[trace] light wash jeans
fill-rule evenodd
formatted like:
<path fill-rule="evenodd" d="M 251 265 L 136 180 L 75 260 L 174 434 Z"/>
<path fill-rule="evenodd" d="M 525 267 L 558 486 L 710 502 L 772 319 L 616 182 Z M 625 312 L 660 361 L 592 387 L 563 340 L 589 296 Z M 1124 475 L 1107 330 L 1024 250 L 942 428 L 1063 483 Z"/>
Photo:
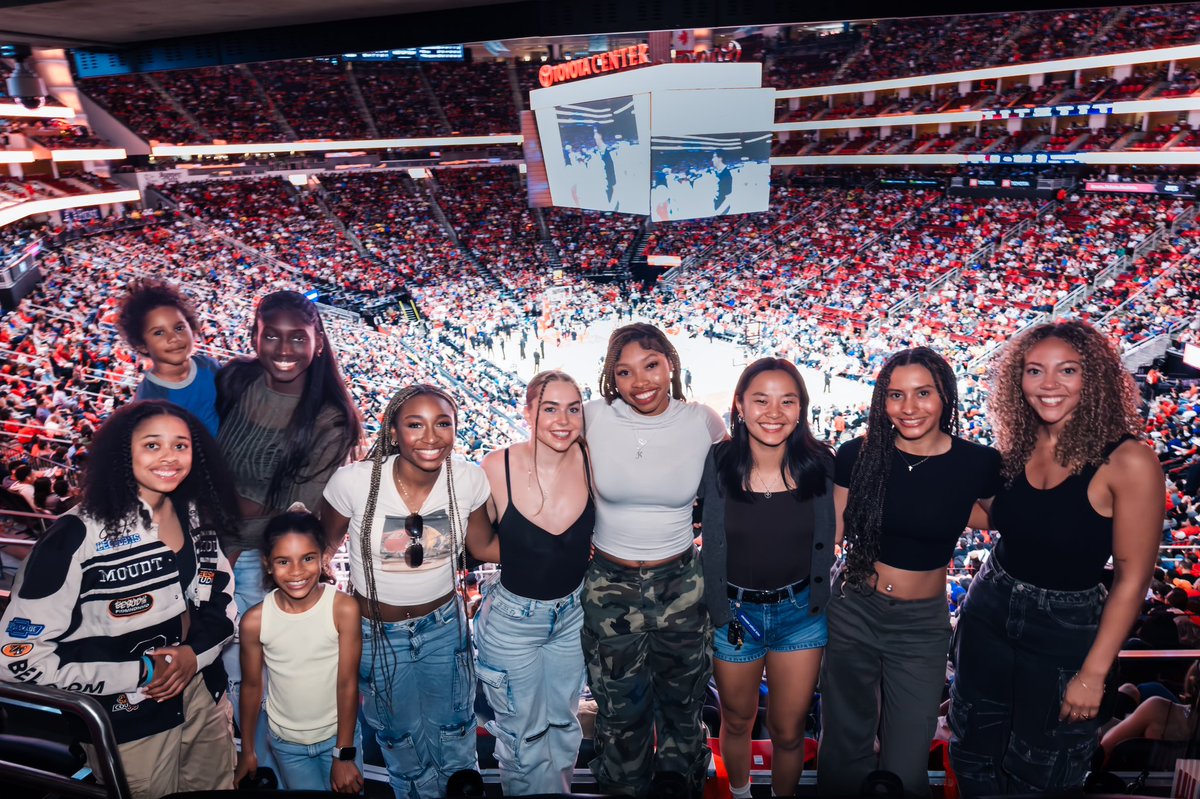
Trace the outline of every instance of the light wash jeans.
<path fill-rule="evenodd" d="M 337 742 L 337 734 L 316 744 L 302 744 L 288 741 L 269 731 L 269 744 L 277 764 L 280 789 L 331 792 L 331 773 L 334 757 L 333 751 Z M 360 774 L 363 769 L 361 727 L 356 723 L 354 743 L 358 753 L 355 762 Z"/>
<path fill-rule="evenodd" d="M 475 682 L 467 639 L 467 622 L 455 598 L 425 616 L 412 620 L 385 624 L 385 637 L 378 639 L 367 618 L 362 621 L 363 650 L 359 674 L 364 719 L 375 732 L 397 799 L 429 799 L 444 796 L 448 777 L 460 770 L 478 768 L 474 706 Z"/>
<path fill-rule="evenodd" d="M 246 610 L 261 602 L 265 595 L 263 586 L 264 572 L 259 552 L 246 550 L 240 553 L 232 568 L 234 579 L 234 600 L 238 615 L 238 625 Z M 227 693 L 233 708 L 234 718 L 240 731 L 241 719 L 240 695 L 241 685 L 240 648 L 236 637 L 222 652 L 222 658 L 228 677 Z M 255 737 L 255 745 L 260 767 L 273 769 L 278 775 L 279 770 L 268 746 L 268 727 L 265 706 L 268 687 L 266 673 L 263 674 L 264 687 L 261 707 Z"/>
<path fill-rule="evenodd" d="M 476 621 L 477 673 L 496 718 L 485 725 L 496 739 L 495 753 L 499 763 L 501 782 L 505 796 L 569 793 L 582 735 L 576 712 L 586 669 L 580 637 L 583 622 L 582 585 L 564 599 L 536 600 L 519 597 L 498 584 L 489 590 Z"/>

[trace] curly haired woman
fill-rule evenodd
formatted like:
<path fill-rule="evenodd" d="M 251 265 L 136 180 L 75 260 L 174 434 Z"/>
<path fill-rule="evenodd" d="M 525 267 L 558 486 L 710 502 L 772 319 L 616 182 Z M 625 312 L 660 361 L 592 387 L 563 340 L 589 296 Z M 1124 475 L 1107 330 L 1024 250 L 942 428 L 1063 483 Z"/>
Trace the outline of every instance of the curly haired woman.
<path fill-rule="evenodd" d="M 951 628 L 946 597 L 946 569 L 958 538 L 972 520 L 985 518 L 979 502 L 990 500 L 999 486 L 1000 453 L 960 438 L 956 377 L 945 359 L 926 346 L 898 351 L 886 361 L 875 382 L 866 436 L 842 444 L 836 455 L 833 493 L 840 539 L 846 551 L 846 565 L 835 581 L 828 609 L 828 641 L 821 677 L 823 727 L 818 768 L 818 792 L 823 795 L 856 796 L 872 771 L 885 770 L 900 778 L 907 796 L 929 796 L 928 755 L 944 686 Z"/>
<path fill-rule="evenodd" d="M 994 368 L 990 414 L 1004 462 L 1004 485 L 990 504 L 990 515 L 1002 539 L 971 587 L 958 624 L 956 679 L 952 687 L 951 758 L 964 795 L 975 796 L 1072 789 L 1080 784 L 1097 745 L 1098 714 L 1106 676 L 1139 611 L 1152 574 L 1165 506 L 1164 474 L 1153 452 L 1138 441 L 1137 392 L 1114 347 L 1102 334 L 1081 321 L 1039 325 L 1009 345 Z M 1112 588 L 1107 592 L 1100 584 L 1110 556 L 1114 565 Z"/>

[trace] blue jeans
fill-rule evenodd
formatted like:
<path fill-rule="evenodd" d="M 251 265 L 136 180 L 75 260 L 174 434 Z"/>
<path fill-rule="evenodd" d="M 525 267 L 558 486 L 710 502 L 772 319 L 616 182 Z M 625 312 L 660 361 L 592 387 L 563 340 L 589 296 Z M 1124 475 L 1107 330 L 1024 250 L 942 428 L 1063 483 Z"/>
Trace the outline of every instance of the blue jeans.
<path fill-rule="evenodd" d="M 749 663 L 765 658 L 769 652 L 791 652 L 824 647 L 828 639 L 826 613 L 815 614 L 809 612 L 810 588 L 805 588 L 797 594 L 789 589 L 789 597 L 777 602 L 759 604 L 729 600 L 735 617 L 740 613 L 751 622 L 761 638 L 757 636 L 744 624 L 741 649 L 729 643 L 729 623 L 717 628 L 714 637 L 714 657 L 724 662 Z"/>
<path fill-rule="evenodd" d="M 488 592 L 476 621 L 477 673 L 496 718 L 486 726 L 496 739 L 496 755 L 505 796 L 569 793 L 582 735 L 576 712 L 586 668 L 579 634 L 583 626 L 582 585 L 569 595 L 558 600 L 536 600 L 519 597 L 498 584 Z"/>
<path fill-rule="evenodd" d="M 232 568 L 234 579 L 234 598 L 239 623 L 246 610 L 261 602 L 265 594 L 263 587 L 264 571 L 260 555 L 255 551 L 246 550 L 241 552 Z M 240 647 L 236 637 L 222 652 L 222 660 L 227 673 L 227 693 L 233 708 L 234 718 L 240 729 L 241 721 L 240 693 L 241 685 Z M 268 687 L 266 674 L 264 670 L 263 681 L 263 697 L 255 737 L 255 745 L 260 767 L 279 771 L 268 744 L 268 727 L 265 705 Z"/>
<path fill-rule="evenodd" d="M 1073 789 L 1080 786 L 1096 747 L 1099 720 L 1065 723 L 1057 719 L 1066 685 L 1079 670 L 1095 638 L 1106 592 L 1101 586 L 1085 591 L 1050 591 L 1015 579 L 1005 572 L 994 553 L 971 585 L 958 625 L 956 655 L 957 672 L 951 691 L 952 703 L 949 720 L 953 735 L 950 747 L 951 760 L 964 796 L 1002 795 Z"/>
<path fill-rule="evenodd" d="M 455 597 L 422 618 L 385 624 L 385 637 L 378 639 L 368 620 L 362 620 L 363 649 L 359 675 L 364 720 L 374 731 L 382 752 L 397 799 L 428 799 L 444 796 L 447 780 L 455 771 L 478 768 L 474 707 L 475 681 L 467 639 L 467 622 Z"/>
<path fill-rule="evenodd" d="M 337 734 L 316 744 L 301 744 L 288 741 L 278 736 L 273 731 L 269 733 L 269 744 L 278 765 L 278 774 L 281 790 L 331 791 L 331 773 L 334 757 L 333 751 L 337 742 Z M 356 765 L 361 774 L 363 767 L 361 736 L 361 728 L 356 724 L 353 744 L 357 749 Z"/>

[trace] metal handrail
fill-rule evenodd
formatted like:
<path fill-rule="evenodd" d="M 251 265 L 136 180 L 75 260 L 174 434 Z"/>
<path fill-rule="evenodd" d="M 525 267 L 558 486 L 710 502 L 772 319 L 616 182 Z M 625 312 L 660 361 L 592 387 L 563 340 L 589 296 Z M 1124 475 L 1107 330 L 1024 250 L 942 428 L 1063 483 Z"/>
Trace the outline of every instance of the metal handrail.
<path fill-rule="evenodd" d="M 122 763 L 117 755 L 118 745 L 107 713 L 95 698 L 78 693 L 50 687 L 0 682 L 0 702 L 8 701 L 52 709 L 79 717 L 86 727 L 95 750 L 95 766 L 102 785 L 85 784 L 74 779 L 0 757 L 0 773 L 8 779 L 38 788 L 91 799 L 133 799 Z"/>

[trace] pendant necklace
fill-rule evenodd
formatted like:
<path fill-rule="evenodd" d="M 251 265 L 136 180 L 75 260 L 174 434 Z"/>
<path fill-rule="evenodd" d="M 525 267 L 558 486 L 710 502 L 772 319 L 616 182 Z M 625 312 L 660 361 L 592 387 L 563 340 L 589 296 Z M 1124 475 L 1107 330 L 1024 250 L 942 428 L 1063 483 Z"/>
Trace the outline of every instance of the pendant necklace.
<path fill-rule="evenodd" d="M 773 492 L 769 489 L 765 489 L 761 492 L 765 500 L 769 500 L 773 497 Z M 750 480 L 752 489 L 754 488 L 753 484 L 754 478 L 754 474 L 752 471 Z"/>
<path fill-rule="evenodd" d="M 635 429 L 633 432 L 637 446 L 635 454 L 635 459 L 643 459 L 644 449 L 649 441 Z"/>
<path fill-rule="evenodd" d="M 910 463 L 902 451 L 898 447 L 894 450 L 901 458 L 910 473 L 918 466 L 922 464 L 934 456 L 928 455 L 923 457 L 915 463 Z"/>

